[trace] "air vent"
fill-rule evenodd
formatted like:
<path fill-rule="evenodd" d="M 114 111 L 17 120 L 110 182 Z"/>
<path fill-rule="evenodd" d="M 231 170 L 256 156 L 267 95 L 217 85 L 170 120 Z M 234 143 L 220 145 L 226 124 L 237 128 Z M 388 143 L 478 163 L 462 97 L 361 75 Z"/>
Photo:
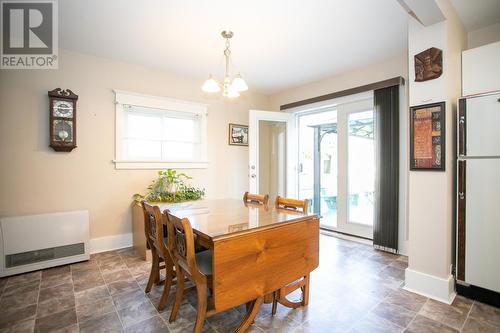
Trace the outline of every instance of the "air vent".
<path fill-rule="evenodd" d="M 6 255 L 5 259 L 6 267 L 8 268 L 26 265 L 56 259 L 74 256 L 77 255 L 81 255 L 85 253 L 85 248 L 84 243 L 78 243 L 74 244 L 49 248 L 26 252 Z"/>

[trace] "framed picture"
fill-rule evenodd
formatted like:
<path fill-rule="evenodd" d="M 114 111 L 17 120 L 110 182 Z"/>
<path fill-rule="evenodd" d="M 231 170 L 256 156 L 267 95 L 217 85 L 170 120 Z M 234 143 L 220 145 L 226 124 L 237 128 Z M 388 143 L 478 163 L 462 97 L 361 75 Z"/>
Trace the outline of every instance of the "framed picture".
<path fill-rule="evenodd" d="M 428 170 L 445 171 L 445 102 L 416 106 L 410 108 L 410 170 Z"/>
<path fill-rule="evenodd" d="M 229 124 L 229 132 L 228 141 L 229 145 L 248 146 L 248 126 L 244 125 L 233 124 Z"/>

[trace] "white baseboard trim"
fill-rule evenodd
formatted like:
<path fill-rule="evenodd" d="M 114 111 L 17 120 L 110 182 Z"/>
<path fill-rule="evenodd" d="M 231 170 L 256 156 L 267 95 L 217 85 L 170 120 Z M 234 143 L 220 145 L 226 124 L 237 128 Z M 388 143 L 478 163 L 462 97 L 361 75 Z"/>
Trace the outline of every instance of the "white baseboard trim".
<path fill-rule="evenodd" d="M 102 237 L 90 239 L 90 243 L 89 245 L 90 249 L 90 253 L 92 254 L 114 250 L 133 246 L 132 233 L 128 233 L 126 234 L 122 234 Z"/>
<path fill-rule="evenodd" d="M 454 288 L 454 279 L 452 275 L 447 278 L 441 278 L 407 268 L 405 271 L 405 285 L 403 289 L 448 304 L 452 303 L 456 295 Z"/>
<path fill-rule="evenodd" d="M 338 233 L 338 232 L 321 229 L 319 233 L 329 236 L 347 240 L 356 242 L 372 246 L 373 242 L 372 241 L 367 239 L 349 235 Z"/>

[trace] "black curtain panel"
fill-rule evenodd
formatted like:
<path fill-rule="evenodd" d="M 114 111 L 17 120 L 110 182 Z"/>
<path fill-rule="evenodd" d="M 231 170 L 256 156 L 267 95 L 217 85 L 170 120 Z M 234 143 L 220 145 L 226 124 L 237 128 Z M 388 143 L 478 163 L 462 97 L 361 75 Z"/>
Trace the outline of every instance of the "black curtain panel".
<path fill-rule="evenodd" d="M 374 90 L 374 96 L 376 151 L 376 173 L 375 196 L 375 214 L 373 232 L 373 241 L 374 247 L 383 250 L 396 253 L 398 248 L 398 208 L 399 186 L 399 86 L 392 86 L 390 87 Z"/>

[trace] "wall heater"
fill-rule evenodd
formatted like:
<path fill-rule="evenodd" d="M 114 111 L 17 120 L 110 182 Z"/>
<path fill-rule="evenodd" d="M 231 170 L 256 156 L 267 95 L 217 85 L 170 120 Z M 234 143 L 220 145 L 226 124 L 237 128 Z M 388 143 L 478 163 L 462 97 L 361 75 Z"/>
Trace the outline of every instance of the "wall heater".
<path fill-rule="evenodd" d="M 89 250 L 89 211 L 66 212 L 24 216 L 0 218 L 0 277 L 22 273 L 86 260 L 90 259 Z"/>

